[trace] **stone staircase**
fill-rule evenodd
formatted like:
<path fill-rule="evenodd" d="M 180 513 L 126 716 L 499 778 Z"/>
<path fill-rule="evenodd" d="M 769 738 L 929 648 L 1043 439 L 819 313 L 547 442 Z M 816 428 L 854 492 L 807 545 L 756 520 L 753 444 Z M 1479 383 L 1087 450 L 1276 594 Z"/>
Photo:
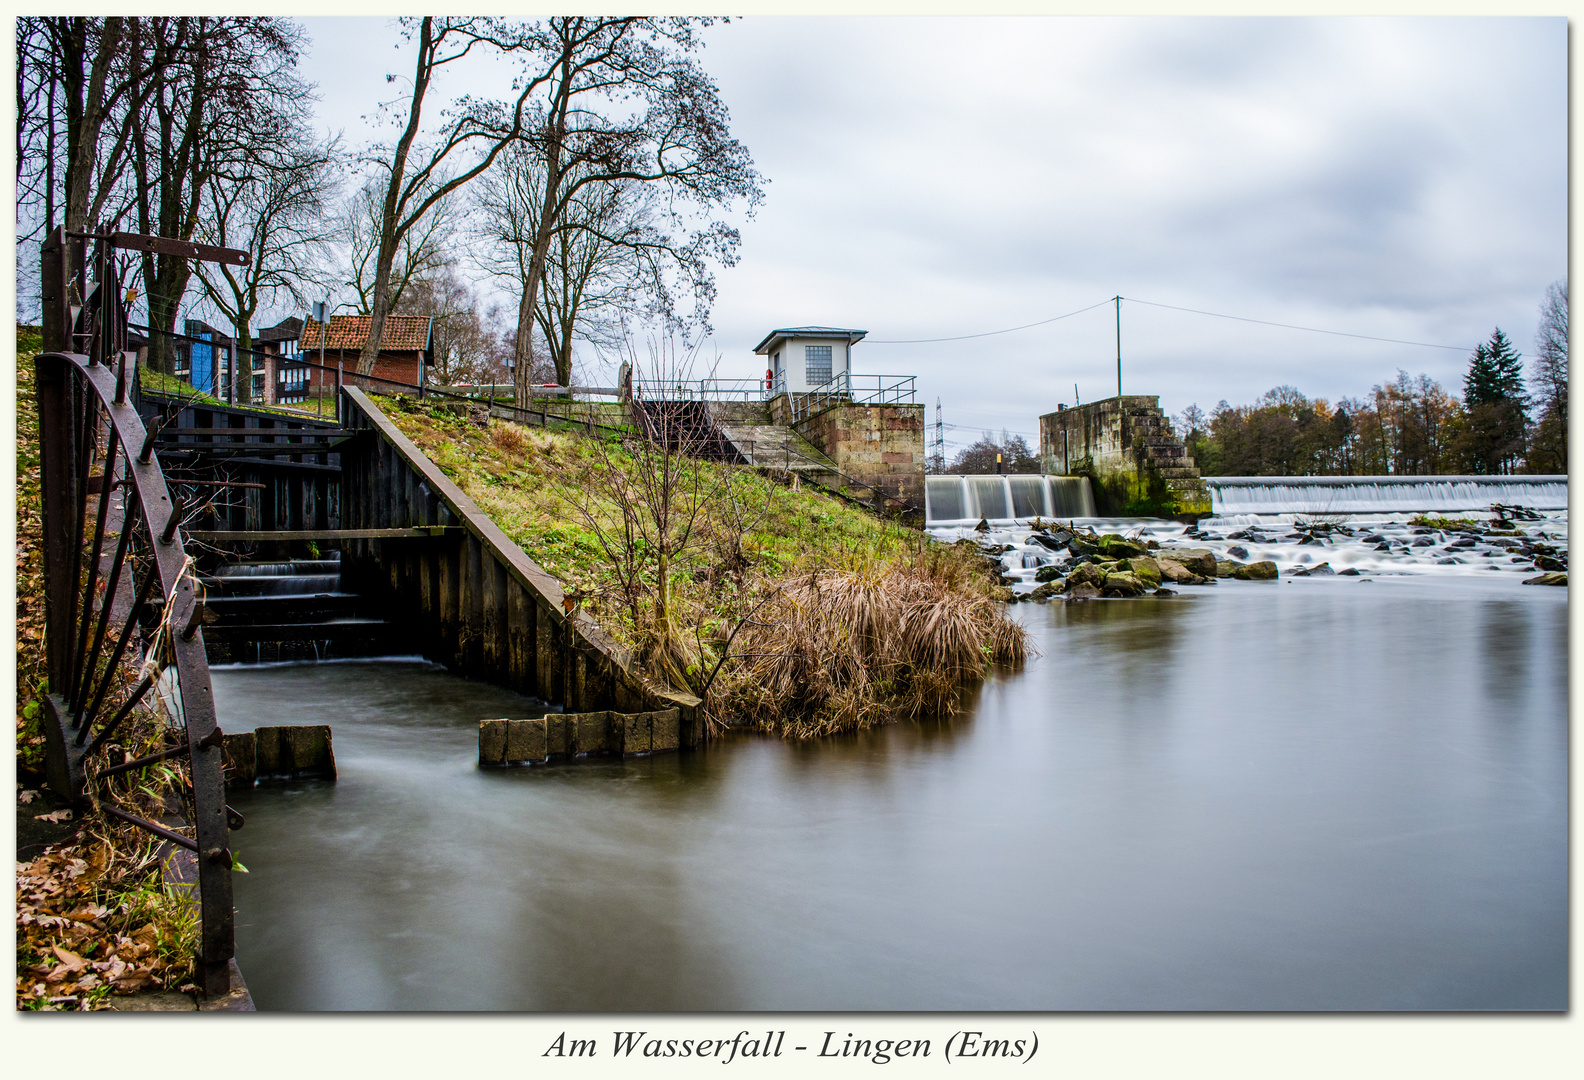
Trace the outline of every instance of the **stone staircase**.
<path fill-rule="evenodd" d="M 1125 410 L 1125 415 L 1136 462 L 1142 470 L 1147 469 L 1168 480 L 1199 479 L 1199 469 L 1180 439 L 1171 433 L 1163 409 L 1135 407 Z"/>
<path fill-rule="evenodd" d="M 817 487 L 866 504 L 872 502 L 875 496 L 874 489 L 843 474 L 833 460 L 792 426 L 773 424 L 767 405 L 741 402 L 711 402 L 709 407 L 714 426 L 735 449 L 744 462 L 756 468 L 780 470 Z"/>

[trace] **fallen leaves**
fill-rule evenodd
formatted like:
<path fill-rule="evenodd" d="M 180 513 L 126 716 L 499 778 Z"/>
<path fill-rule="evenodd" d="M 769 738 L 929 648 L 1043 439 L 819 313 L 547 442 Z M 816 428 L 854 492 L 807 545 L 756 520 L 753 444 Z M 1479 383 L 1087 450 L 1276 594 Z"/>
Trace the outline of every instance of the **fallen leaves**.
<path fill-rule="evenodd" d="M 111 997 L 182 983 L 190 974 L 186 961 L 172 960 L 185 950 L 174 947 L 173 935 L 151 919 L 138 921 L 139 898 L 149 896 L 149 889 L 128 878 L 158 873 L 157 862 L 113 871 L 110 847 L 102 842 L 52 848 L 30 862 L 17 864 L 17 1007 L 24 1009 L 104 1009 Z"/>

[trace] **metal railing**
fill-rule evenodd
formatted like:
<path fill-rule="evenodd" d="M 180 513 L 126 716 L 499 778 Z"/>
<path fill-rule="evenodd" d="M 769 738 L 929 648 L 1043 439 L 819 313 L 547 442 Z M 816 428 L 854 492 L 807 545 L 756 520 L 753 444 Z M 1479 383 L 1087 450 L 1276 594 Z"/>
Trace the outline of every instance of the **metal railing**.
<path fill-rule="evenodd" d="M 891 405 L 916 403 L 915 376 L 873 375 L 859 375 L 843 372 L 805 394 L 790 394 L 792 420 L 795 425 L 807 421 L 830 409 L 843 405 Z"/>
<path fill-rule="evenodd" d="M 762 379 L 731 379 L 709 378 L 690 380 L 637 379 L 633 383 L 633 397 L 645 400 L 729 401 L 751 402 L 762 401 L 772 395 Z"/>

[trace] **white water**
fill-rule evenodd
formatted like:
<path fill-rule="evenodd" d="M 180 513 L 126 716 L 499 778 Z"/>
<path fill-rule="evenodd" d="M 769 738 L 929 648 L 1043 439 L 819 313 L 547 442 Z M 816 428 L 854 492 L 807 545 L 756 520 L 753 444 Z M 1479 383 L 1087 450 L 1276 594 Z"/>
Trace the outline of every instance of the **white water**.
<path fill-rule="evenodd" d="M 1437 476 L 1319 477 L 1205 477 L 1211 496 L 1212 509 L 1218 517 L 1230 518 L 1242 515 L 1328 515 L 1335 514 L 1452 513 L 1488 510 L 1493 504 L 1520 505 L 1539 510 L 1564 511 L 1567 507 L 1567 476 L 1541 475 L 1537 476 Z"/>
<path fill-rule="evenodd" d="M 1301 544 L 1291 537 L 1291 519 L 1209 520 L 1200 523 L 1201 533 L 1189 537 L 1180 523 L 1158 519 L 1075 519 L 1074 527 L 1159 542 L 1161 550 L 1150 554 L 1169 555 L 1171 547 L 1211 549 L 1217 559 L 1238 562 L 1274 561 L 1282 579 L 1324 562 L 1334 571 L 1356 570 L 1359 576 L 1342 578 L 1355 583 L 1372 578 L 1414 576 L 1430 579 L 1486 579 L 1497 585 L 1517 585 L 1541 572 L 1509 547 L 1525 537 L 1565 549 L 1569 525 L 1565 511 L 1533 522 L 1515 523 L 1525 536 L 1481 538 L 1469 547 L 1450 547 L 1460 533 L 1411 525 L 1406 515 L 1376 515 L 1368 519 L 1350 518 L 1346 527 L 1355 535 L 1339 532 L 1321 543 Z M 1005 576 L 1014 580 L 1014 592 L 1027 592 L 1036 587 L 1035 575 L 1041 567 L 1067 563 L 1067 551 L 1055 552 L 1033 541 L 1030 528 L 1009 523 L 980 534 L 970 526 L 929 526 L 928 533 L 947 544 L 963 538 L 1011 548 L 999 556 Z M 1204 587 L 1185 586 L 1181 591 L 1187 596 Z M 1243 587 L 1245 583 L 1227 580 L 1221 586 Z M 1383 540 L 1390 550 L 1380 550 Z"/>
<path fill-rule="evenodd" d="M 926 522 L 929 527 L 977 524 L 982 518 L 993 523 L 1007 524 L 1039 518 L 1046 520 L 1094 516 L 1095 508 L 1089 480 L 1085 477 L 1019 474 L 1013 475 L 926 476 Z"/>

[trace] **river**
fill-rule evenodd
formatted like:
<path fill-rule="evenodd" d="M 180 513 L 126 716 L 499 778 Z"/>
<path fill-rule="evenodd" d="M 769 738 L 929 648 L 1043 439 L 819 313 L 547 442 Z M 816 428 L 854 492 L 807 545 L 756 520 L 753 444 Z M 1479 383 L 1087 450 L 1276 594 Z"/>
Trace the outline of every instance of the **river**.
<path fill-rule="evenodd" d="M 232 843 L 251 873 L 236 877 L 238 959 L 261 1010 L 1329 1010 L 1563 1009 L 1567 1007 L 1567 589 L 1523 588 L 1514 574 L 1223 581 L 1173 598 L 1017 605 L 1040 654 L 1021 672 L 995 674 L 955 720 L 902 724 L 802 745 L 737 734 L 701 752 L 487 771 L 475 766 L 479 719 L 537 714 L 535 703 L 415 661 L 222 668 L 213 675 L 219 716 L 228 731 L 269 723 L 332 723 L 339 780 L 264 786 L 232 799 L 248 820 Z"/>

